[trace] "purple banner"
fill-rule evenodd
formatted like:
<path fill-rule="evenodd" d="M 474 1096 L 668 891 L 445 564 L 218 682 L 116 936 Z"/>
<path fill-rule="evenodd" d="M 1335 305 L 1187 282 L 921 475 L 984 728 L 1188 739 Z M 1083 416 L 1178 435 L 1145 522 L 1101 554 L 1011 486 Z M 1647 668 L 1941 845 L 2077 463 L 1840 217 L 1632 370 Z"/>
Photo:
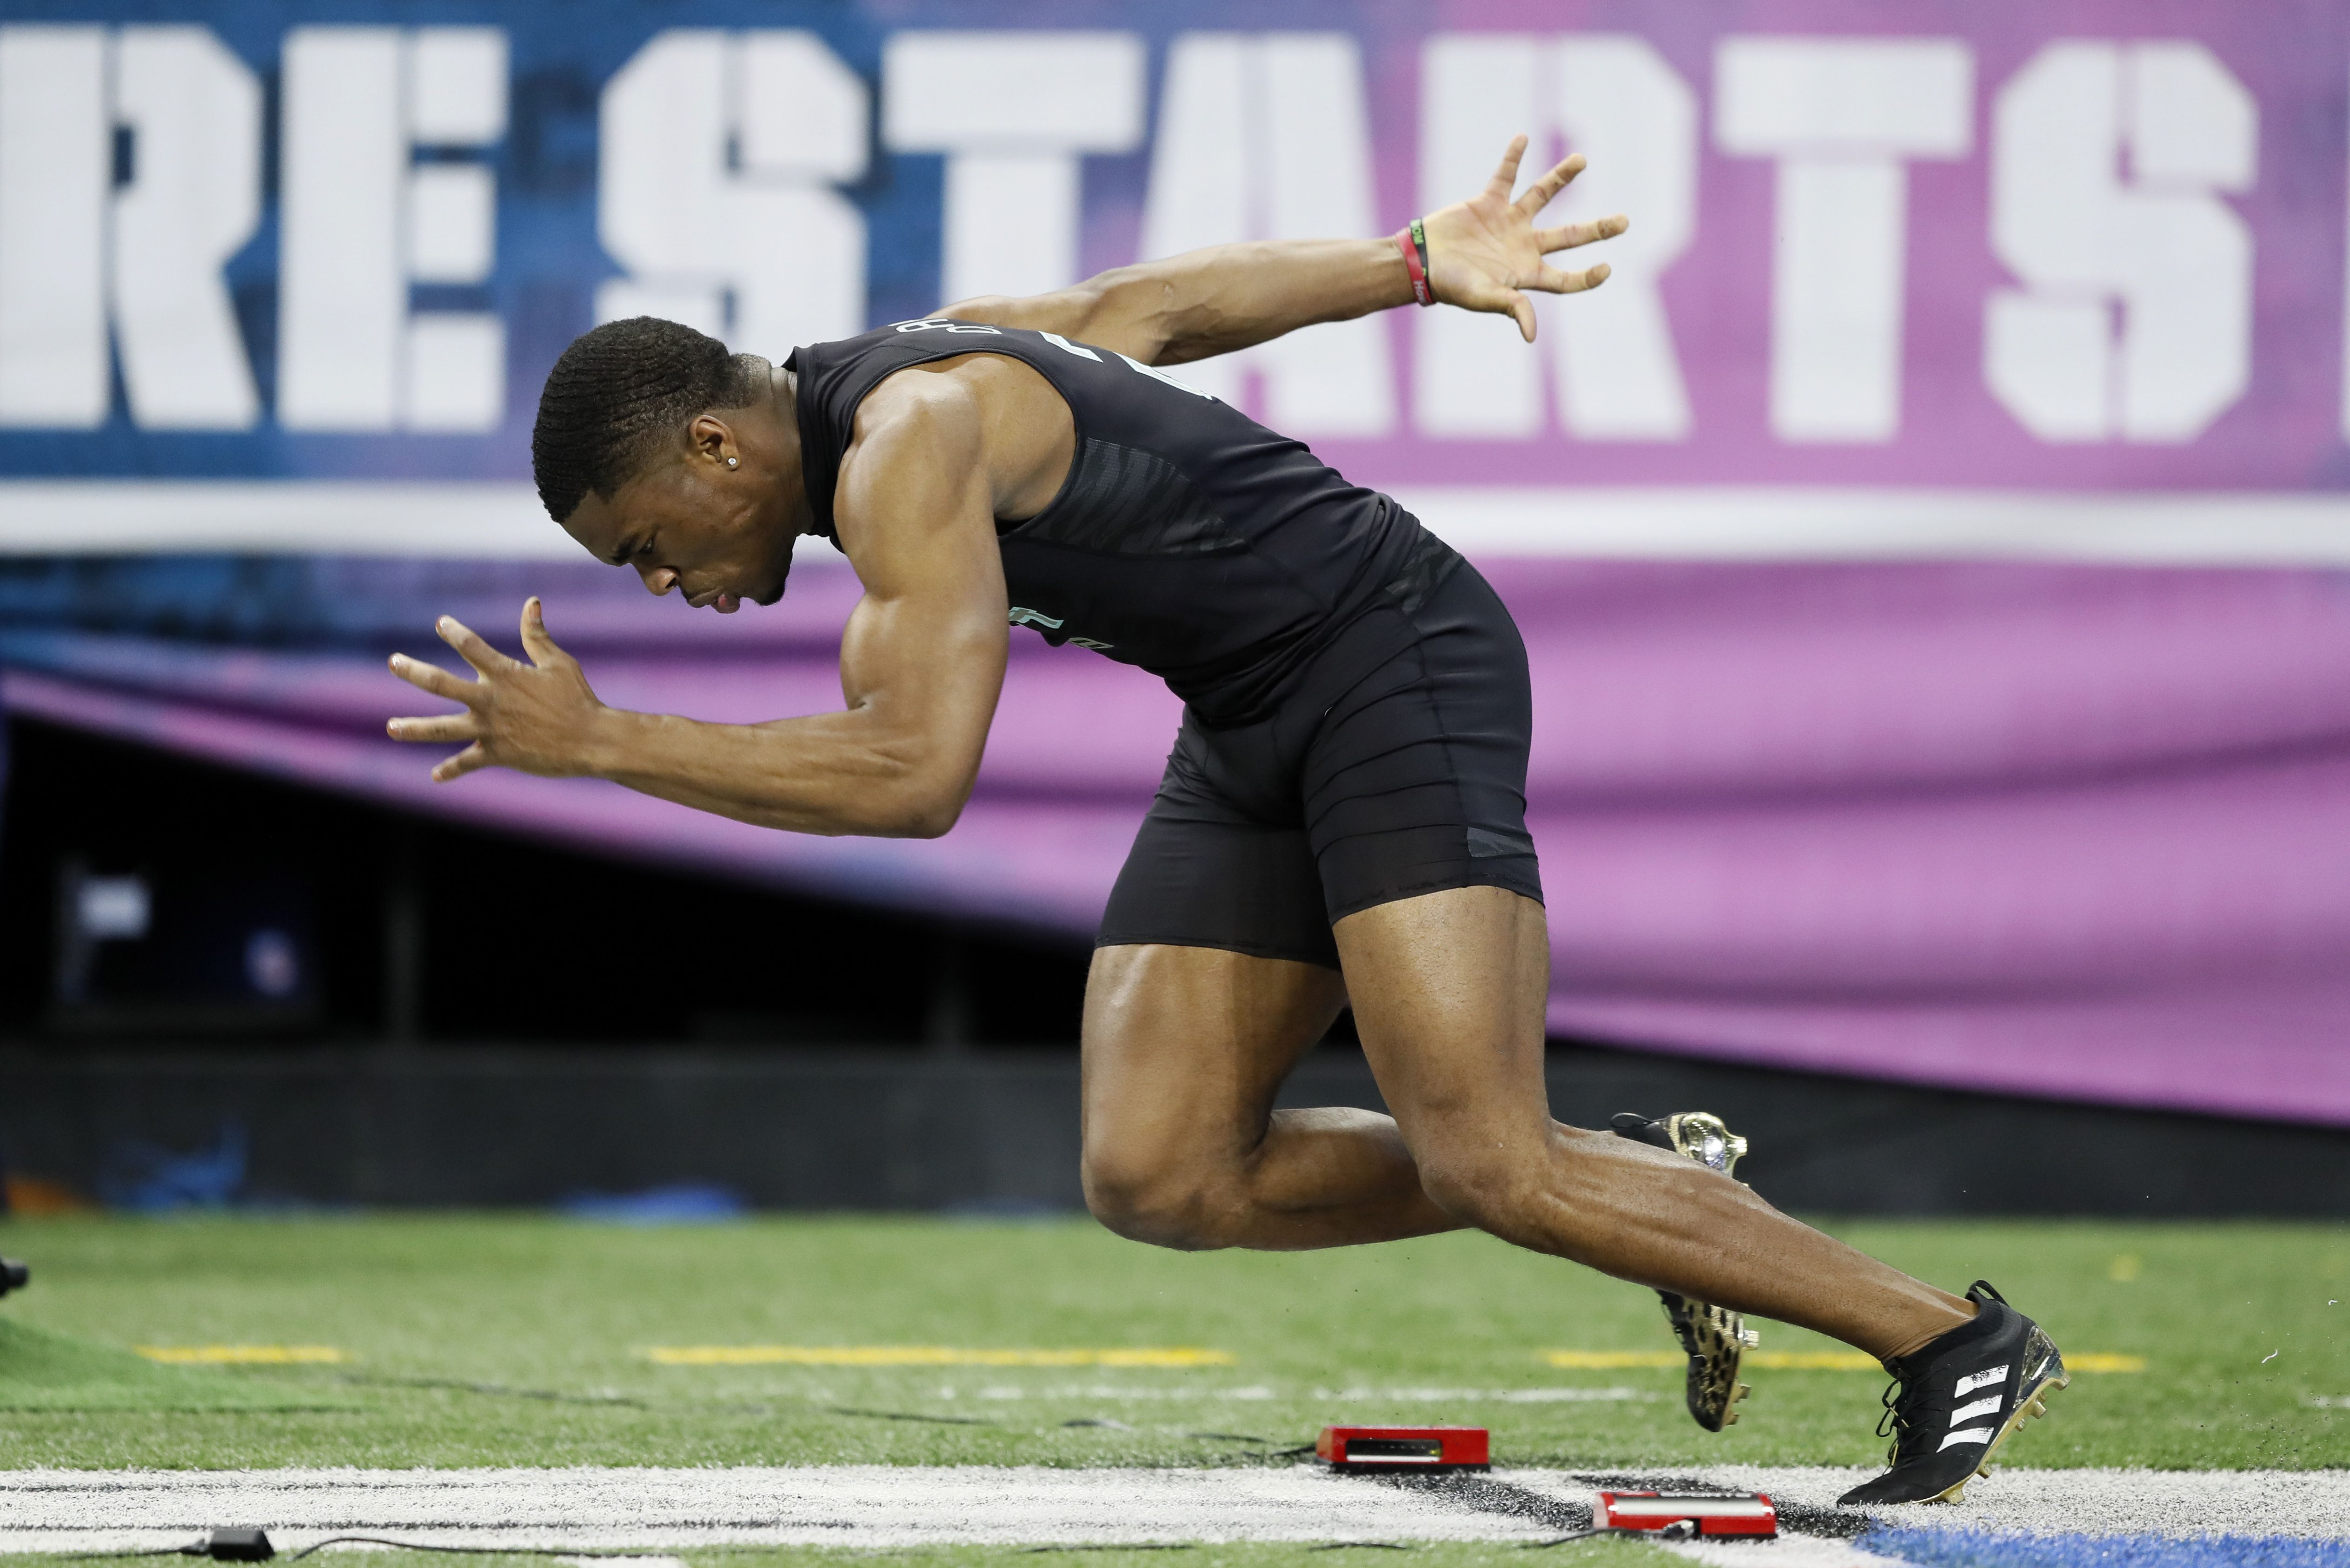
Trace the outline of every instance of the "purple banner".
<path fill-rule="evenodd" d="M 699 620 L 588 565 L 543 516 L 526 479 L 536 387 L 564 344 L 598 319 L 645 311 L 690 321 L 770 358 L 979 293 L 1041 293 L 1110 267 L 1222 242 L 1381 234 L 1480 187 L 1513 133 L 1592 164 L 1551 219 L 1631 213 L 1596 294 L 1543 301 L 1533 347 L 1503 318 L 1419 309 L 1326 327 L 1179 373 L 1297 436 L 1478 558 L 1526 629 L 1539 708 L 1531 817 L 1552 898 L 1555 1027 L 1638 1045 L 1923 1082 L 2350 1124 L 2350 0 L 742 0 L 721 10 L 603 0 L 91 0 L 0 22 L 0 653 L 8 706 L 428 810 L 801 888 L 1081 934 L 1090 929 L 1163 761 L 1177 708 L 1147 677 L 1022 636 L 972 809 L 937 844 L 818 840 L 762 832 L 592 784 L 486 774 L 442 790 L 379 727 L 403 701 L 379 660 L 447 610 L 495 629 L 535 591 L 610 702 L 749 721 L 837 705 L 835 639 L 857 586 L 838 559 L 809 550 L 780 610 Z M 257 573 L 281 587 L 257 612 L 239 599 Z"/>
<path fill-rule="evenodd" d="M 1559 1030 L 1661 1049 L 1958 1086 L 2350 1124 L 2350 585 L 2314 574 L 2003 566 L 1669 566 L 1555 562 L 1488 566 L 1528 634 L 1537 704 L 1530 819 L 1543 857 L 1555 963 L 1550 1020 Z M 1088 934 L 1157 780 L 1179 709 L 1156 681 L 1088 654 L 1020 639 L 977 793 L 961 826 L 937 843 L 814 838 L 762 831 L 596 784 L 488 773 L 441 788 L 379 728 L 402 700 L 374 653 L 265 654 L 68 632 L 10 639 L 9 706 L 422 809 L 629 854 L 888 902 Z M 452 573 L 321 563 L 315 595 L 423 624 L 426 604 L 498 628 L 526 585 L 548 594 L 553 631 L 581 656 L 605 701 L 718 720 L 752 720 L 835 706 L 834 638 L 857 588 L 840 567 L 807 569 L 778 611 L 729 622 L 687 617 L 593 566 Z"/>
<path fill-rule="evenodd" d="M 979 293 L 1041 293 L 1105 268 L 1226 241 L 1380 234 L 1481 188 L 1513 133 L 1532 134 L 1532 170 L 1572 150 L 1592 160 L 1552 218 L 1629 213 L 1607 286 L 1588 297 L 1541 300 L 1542 340 L 1529 349 L 1506 319 L 1434 309 L 1331 325 L 1187 373 L 1317 447 L 1362 483 L 1415 493 L 1432 524 L 1484 544 L 1496 487 L 1551 508 L 1503 532 L 1513 548 L 1572 552 L 1590 544 L 1579 504 L 1594 489 L 1995 493 L 2036 498 L 2043 549 L 2064 549 L 2068 500 L 2166 491 L 2324 502 L 2262 554 L 2260 519 L 2207 507 L 2141 558 L 2350 560 L 2345 376 L 2350 6 L 2340 0 L 1452 0 L 1447 4 L 900 0 L 841 6 L 770 0 L 677 17 L 612 0 L 570 5 L 96 1 L 0 23 L 0 78 L 27 81 L 0 135 L 0 548 L 272 547 L 497 554 L 552 549 L 523 488 L 536 386 L 564 343 L 598 318 L 646 310 L 691 321 L 769 358 Z M 465 530 L 419 530 L 359 495 L 207 507 L 149 481 L 469 483 Z M 1768 511 L 1731 509 L 1715 551 L 1791 547 Z M 1945 520 L 1945 545 L 2010 549 L 2019 536 L 1979 507 Z M 1892 522 L 1851 529 L 1838 554 L 1902 548 Z"/>

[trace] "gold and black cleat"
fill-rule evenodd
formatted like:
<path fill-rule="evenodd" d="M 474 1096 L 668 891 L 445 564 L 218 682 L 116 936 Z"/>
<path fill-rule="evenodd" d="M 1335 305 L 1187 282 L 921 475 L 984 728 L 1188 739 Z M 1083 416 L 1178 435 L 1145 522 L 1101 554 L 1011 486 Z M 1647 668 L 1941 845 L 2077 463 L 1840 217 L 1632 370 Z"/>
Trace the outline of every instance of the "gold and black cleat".
<path fill-rule="evenodd" d="M 1703 1429 L 1718 1433 L 1739 1419 L 1734 1406 L 1751 1391 L 1739 1378 L 1742 1355 L 1758 1343 L 1758 1334 L 1745 1327 L 1740 1313 L 1670 1292 L 1659 1291 L 1668 1320 L 1689 1361 L 1685 1399 L 1691 1417 Z M 1705 1112 L 1683 1112 L 1656 1119 L 1624 1112 L 1611 1118 L 1612 1129 L 1618 1135 L 1679 1153 L 1724 1175 L 1732 1175 L 1736 1162 L 1748 1152 L 1747 1141 L 1731 1133 L 1720 1117 Z"/>

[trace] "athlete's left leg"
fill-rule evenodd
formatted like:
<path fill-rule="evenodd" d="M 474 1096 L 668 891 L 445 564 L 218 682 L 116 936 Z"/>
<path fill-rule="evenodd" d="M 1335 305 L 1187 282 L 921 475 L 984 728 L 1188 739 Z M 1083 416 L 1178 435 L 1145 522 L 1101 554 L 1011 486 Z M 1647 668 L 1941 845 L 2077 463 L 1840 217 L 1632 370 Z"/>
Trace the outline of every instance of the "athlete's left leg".
<path fill-rule="evenodd" d="M 1612 1275 L 1818 1330 L 1883 1358 L 1913 1349 L 1972 1316 L 1970 1305 L 1782 1214 L 1737 1181 L 1660 1148 L 1555 1123 L 1548 1114 L 1543 1060 L 1550 953 L 1543 906 L 1499 887 L 1471 886 L 1378 904 L 1343 918 L 1333 928 L 1363 1047 L 1430 1198 L 1455 1217 L 1517 1244 L 1581 1262 Z"/>

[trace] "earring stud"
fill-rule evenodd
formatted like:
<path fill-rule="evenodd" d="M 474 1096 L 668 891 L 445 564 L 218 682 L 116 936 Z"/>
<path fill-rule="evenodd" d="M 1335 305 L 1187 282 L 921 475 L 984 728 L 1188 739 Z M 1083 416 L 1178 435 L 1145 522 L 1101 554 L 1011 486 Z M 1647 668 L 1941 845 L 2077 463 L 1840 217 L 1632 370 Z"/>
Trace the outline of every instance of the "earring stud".
<path fill-rule="evenodd" d="M 729 456 L 726 461 L 728 468 L 734 468 L 738 466 L 738 458 Z"/>

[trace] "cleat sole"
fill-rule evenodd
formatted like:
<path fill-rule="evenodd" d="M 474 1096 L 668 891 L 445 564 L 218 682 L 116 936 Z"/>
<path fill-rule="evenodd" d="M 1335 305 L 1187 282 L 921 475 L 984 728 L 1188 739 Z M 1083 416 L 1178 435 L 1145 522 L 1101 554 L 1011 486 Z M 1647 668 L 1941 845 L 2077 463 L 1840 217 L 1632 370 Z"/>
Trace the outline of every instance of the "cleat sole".
<path fill-rule="evenodd" d="M 1689 1360 L 1686 1382 L 1686 1404 L 1690 1415 L 1702 1429 L 1719 1433 L 1738 1421 L 1737 1404 L 1751 1394 L 1752 1386 L 1740 1379 L 1743 1355 L 1755 1341 L 1755 1332 L 1745 1328 L 1740 1314 L 1689 1298 L 1674 1297 L 1667 1302 L 1667 1312 Z"/>
<path fill-rule="evenodd" d="M 1671 1328 L 1689 1359 L 1684 1400 L 1693 1420 L 1704 1430 L 1718 1433 L 1739 1421 L 1734 1407 L 1751 1393 L 1751 1386 L 1739 1380 L 1744 1353 L 1759 1345 L 1759 1333 L 1745 1326 L 1743 1314 L 1661 1289 L 1659 1294 Z M 1746 1140 L 1730 1132 L 1719 1117 L 1705 1112 L 1682 1112 L 1649 1122 L 1630 1115 L 1615 1119 L 1616 1133 L 1672 1151 L 1733 1179 L 1736 1163 L 1749 1151 Z"/>

